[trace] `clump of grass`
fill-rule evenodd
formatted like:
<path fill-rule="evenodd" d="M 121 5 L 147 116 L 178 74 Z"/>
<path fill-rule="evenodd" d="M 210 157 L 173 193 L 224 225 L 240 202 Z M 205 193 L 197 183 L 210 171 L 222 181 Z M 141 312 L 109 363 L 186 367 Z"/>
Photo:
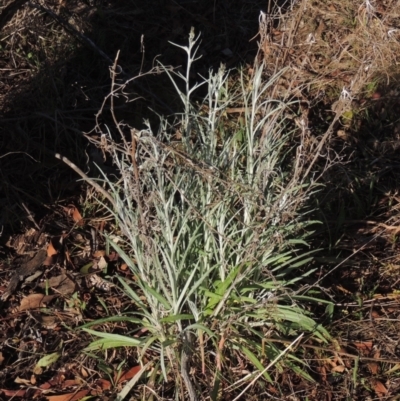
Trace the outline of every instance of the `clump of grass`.
<path fill-rule="evenodd" d="M 228 82 L 229 72 L 222 67 L 194 85 L 189 84 L 190 66 L 196 59 L 198 39 L 191 31 L 188 46 L 179 46 L 188 56 L 186 73 L 164 69 L 173 82 L 182 102 L 182 113 L 173 121 L 160 117 L 160 124 L 156 133 L 149 123 L 146 130 L 139 131 L 115 121 L 122 140 L 118 143 L 107 133 L 103 134 L 103 148 L 109 150 L 122 178 L 116 183 L 103 175 L 114 201 L 114 215 L 124 242 L 118 244 L 109 237 L 109 243 L 119 254 L 132 271 L 132 280 L 119 277 L 120 289 L 132 299 L 132 308 L 123 316 L 111 317 L 86 324 L 83 328 L 99 338 L 86 347 L 87 352 L 123 346 L 137 346 L 139 361 L 151 360 L 152 372 L 149 376 L 154 384 L 154 375 L 167 382 L 177 379 L 176 396 L 184 400 L 186 391 L 192 401 L 208 390 L 210 398 L 217 399 L 222 389 L 232 400 L 251 384 L 256 390 L 263 381 L 275 386 L 272 369 L 289 369 L 311 381 L 305 362 L 298 359 L 292 350 L 283 346 L 306 334 L 320 344 L 329 341 L 329 333 L 314 320 L 308 304 L 323 301 L 300 292 L 300 282 L 314 271 L 309 267 L 315 250 L 307 250 L 307 237 L 311 230 L 306 203 L 315 186 L 304 175 L 305 170 L 299 149 L 293 146 L 293 131 L 285 116 L 292 103 L 273 98 L 274 86 L 284 70 L 271 77 L 264 76 L 264 63 L 256 63 L 249 83 L 243 72 L 233 92 Z M 130 337 L 93 330 L 89 327 L 112 321 L 129 321 L 140 335 Z M 235 124 L 225 122 L 228 108 L 239 105 L 242 109 L 243 117 Z M 195 106 L 191 98 L 198 86 L 206 86 L 207 90 L 203 102 Z M 230 368 L 241 364 L 246 366 L 244 375 Z M 114 85 L 111 93 L 115 96 L 124 88 Z"/>

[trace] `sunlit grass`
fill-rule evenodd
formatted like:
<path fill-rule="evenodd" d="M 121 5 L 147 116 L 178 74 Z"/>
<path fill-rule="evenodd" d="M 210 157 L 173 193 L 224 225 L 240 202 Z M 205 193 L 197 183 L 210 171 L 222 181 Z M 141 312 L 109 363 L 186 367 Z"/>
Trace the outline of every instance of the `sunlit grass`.
<path fill-rule="evenodd" d="M 241 92 L 231 93 L 227 84 L 229 73 L 223 67 L 193 87 L 189 85 L 189 67 L 185 75 L 178 73 L 177 78 L 184 81 L 185 93 L 175 85 L 183 104 L 183 113 L 173 121 L 161 118 L 159 131 L 155 133 L 150 125 L 145 131 L 131 130 L 132 140 L 121 148 L 107 136 L 108 146 L 122 178 L 117 184 L 104 177 L 117 206 L 115 217 L 125 242 L 118 244 L 109 237 L 109 243 L 131 269 L 133 280 L 119 277 L 120 288 L 132 300 L 132 310 L 128 316 L 111 317 L 84 325 L 84 329 L 98 338 L 85 349 L 92 351 L 124 346 L 137 347 L 142 358 L 151 351 L 154 367 L 159 366 L 164 381 L 169 381 L 179 365 L 183 376 L 177 376 L 178 389 L 184 385 L 192 399 L 202 391 L 202 385 L 195 387 L 185 375 L 185 369 L 204 373 L 214 387 L 213 394 L 218 394 L 221 376 L 231 377 L 231 391 L 238 391 L 255 378 L 273 383 L 271 372 L 273 368 L 288 368 L 312 381 L 305 365 L 289 348 L 284 353 L 281 345 L 267 340 L 277 337 L 290 339 L 307 334 L 322 343 L 329 341 L 329 333 L 313 317 L 306 304 L 322 300 L 298 295 L 299 282 L 314 271 L 309 267 L 315 251 L 306 249 L 311 222 L 307 217 L 306 201 L 314 189 L 302 175 L 302 161 L 288 162 L 289 155 L 293 155 L 293 140 L 290 125 L 285 119 L 285 111 L 291 105 L 271 97 L 273 86 L 280 74 L 269 78 L 263 77 L 263 64 L 256 64 L 251 85 L 245 84 L 242 73 Z M 143 334 L 137 338 L 92 330 L 88 327 L 112 321 L 126 321 L 141 329 Z M 247 379 L 237 381 L 225 372 L 232 360 L 246 360 L 254 369 Z M 224 125 L 224 111 L 235 104 L 244 105 L 244 126 Z M 202 105 L 195 106 L 189 101 L 194 88 L 207 84 L 208 90 Z M 197 39 L 191 32 L 188 47 L 180 46 L 188 54 L 188 67 L 195 59 Z M 171 140 L 179 130 L 180 140 Z"/>

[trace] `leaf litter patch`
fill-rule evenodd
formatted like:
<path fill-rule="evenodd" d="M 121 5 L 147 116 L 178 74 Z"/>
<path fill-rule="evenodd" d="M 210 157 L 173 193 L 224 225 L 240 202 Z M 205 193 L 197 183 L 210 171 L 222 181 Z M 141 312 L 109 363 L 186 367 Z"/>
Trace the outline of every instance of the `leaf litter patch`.
<path fill-rule="evenodd" d="M 34 227 L 27 228 L 24 233 L 11 237 L 7 244 L 11 256 L 9 262 L 0 264 L 2 305 L 0 327 L 4 334 L 0 341 L 0 394 L 8 398 L 43 399 L 51 401 L 78 400 L 86 396 L 101 396 L 102 401 L 107 399 L 107 394 L 132 378 L 139 368 L 131 357 L 114 355 L 120 366 L 111 377 L 104 378 L 104 371 L 98 369 L 93 361 L 87 362 L 80 352 L 91 339 L 82 332 L 78 338 L 72 329 L 83 322 L 106 316 L 111 310 L 117 315 L 123 307 L 124 302 L 112 283 L 111 275 L 119 268 L 119 256 L 114 252 L 108 253 L 104 250 L 104 242 L 99 231 L 104 229 L 104 222 L 96 223 L 83 218 L 75 206 L 56 207 L 54 212 Z M 122 323 L 119 330 L 126 331 Z M 127 275 L 127 271 L 121 270 L 121 274 Z M 114 370 L 105 366 L 107 372 Z"/>

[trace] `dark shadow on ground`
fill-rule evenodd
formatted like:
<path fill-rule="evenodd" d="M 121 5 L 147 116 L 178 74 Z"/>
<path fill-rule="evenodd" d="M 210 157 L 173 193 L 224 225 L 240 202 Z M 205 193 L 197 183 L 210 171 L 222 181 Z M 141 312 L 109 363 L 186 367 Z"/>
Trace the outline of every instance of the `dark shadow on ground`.
<path fill-rule="evenodd" d="M 266 5 L 264 1 L 154 1 L 82 1 L 64 1 L 61 6 L 46 5 L 47 12 L 42 6 L 28 3 L 14 9 L 14 15 L 2 31 L 2 85 L 0 89 L 0 124 L 1 223 L 6 229 L 17 230 L 26 212 L 21 206 L 23 202 L 40 219 L 46 212 L 46 206 L 79 193 L 77 175 L 54 158 L 54 152 L 61 152 L 88 173 L 91 151 L 82 133 L 91 131 L 95 125 L 95 115 L 101 107 L 104 98 L 110 91 L 110 64 L 119 52 L 118 63 L 129 78 L 148 71 L 160 62 L 167 66 L 186 68 L 185 53 L 169 42 L 185 46 L 192 26 L 202 36 L 198 54 L 202 58 L 195 63 L 192 72 L 193 81 L 201 75 L 207 76 L 210 68 L 217 69 L 222 62 L 232 69 L 252 62 L 257 52 L 256 39 L 259 13 Z M 122 98 L 116 99 L 116 118 L 136 128 L 143 127 L 143 121 L 148 118 L 152 124 L 157 124 L 156 112 L 163 116 L 181 110 L 181 103 L 166 75 L 146 75 L 127 87 L 129 102 Z M 113 131 L 110 113 L 104 111 L 99 122 Z"/>

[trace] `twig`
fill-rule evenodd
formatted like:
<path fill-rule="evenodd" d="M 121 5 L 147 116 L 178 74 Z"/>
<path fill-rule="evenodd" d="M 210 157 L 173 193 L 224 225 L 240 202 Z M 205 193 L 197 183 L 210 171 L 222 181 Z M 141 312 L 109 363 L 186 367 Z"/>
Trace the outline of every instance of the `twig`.
<path fill-rule="evenodd" d="M 146 231 L 145 219 L 144 216 L 140 190 L 139 171 L 137 163 L 136 156 L 137 138 L 133 130 L 131 128 L 131 156 L 133 168 L 136 184 L 136 194 L 135 198 L 137 203 L 143 231 Z M 111 92 L 110 101 L 111 105 L 110 109 L 111 113 L 114 123 L 118 130 L 125 145 L 125 149 L 129 148 L 124 136 L 124 134 L 121 129 L 120 124 L 117 119 L 114 112 L 115 108 L 114 101 L 114 95 L 112 95 L 118 91 L 115 89 L 116 83 L 117 71 L 118 63 L 119 51 L 118 51 L 111 69 Z"/>
<path fill-rule="evenodd" d="M 391 359 L 379 358 L 367 357 L 351 354 L 346 352 L 313 345 L 305 344 L 299 344 L 298 347 L 302 347 L 310 349 L 318 350 L 326 352 L 333 353 L 354 359 L 359 359 L 360 361 L 377 362 L 385 363 L 400 364 L 400 359 Z M 291 344 L 291 341 L 280 339 L 276 339 L 268 338 L 264 340 L 267 342 L 272 342 L 286 344 Z"/>
<path fill-rule="evenodd" d="M 0 15 L 0 30 L 11 20 L 16 12 L 23 7 L 28 0 L 16 0 L 12 2 L 8 5 L 8 6 L 4 8 Z"/>
<path fill-rule="evenodd" d="M 107 191 L 98 184 L 92 179 L 89 177 L 78 167 L 67 158 L 56 152 L 55 157 L 58 159 L 62 161 L 66 164 L 85 180 L 88 183 L 108 200 L 109 200 L 115 209 L 117 209 L 117 205 L 116 202 Z"/>
<path fill-rule="evenodd" d="M 26 203 L 22 202 L 22 205 L 26 212 L 27 212 L 27 216 L 29 220 L 33 223 L 38 231 L 40 231 L 40 227 L 39 226 L 36 222 L 32 213 L 25 204 Z"/>
<path fill-rule="evenodd" d="M 296 343 L 302 338 L 304 334 L 302 332 L 294 341 L 290 342 L 288 346 L 278 355 L 271 361 L 265 369 L 257 374 L 254 378 L 245 388 L 233 401 L 236 401 L 241 398 L 248 389 L 266 372 L 280 359 L 289 351 L 293 348 Z M 240 380 L 236 384 L 247 379 L 247 375 L 246 377 Z"/>

